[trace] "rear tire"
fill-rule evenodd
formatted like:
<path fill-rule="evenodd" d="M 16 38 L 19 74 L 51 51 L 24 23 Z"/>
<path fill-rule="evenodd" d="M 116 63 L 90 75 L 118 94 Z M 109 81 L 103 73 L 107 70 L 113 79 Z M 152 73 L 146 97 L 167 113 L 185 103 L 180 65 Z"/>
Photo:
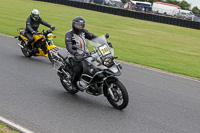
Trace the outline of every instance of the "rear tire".
<path fill-rule="evenodd" d="M 73 94 L 77 93 L 78 91 L 73 83 L 72 84 L 72 89 L 69 89 L 64 81 L 64 79 L 60 79 L 61 83 L 64 88 L 68 93 Z"/>
<path fill-rule="evenodd" d="M 117 109 L 121 110 L 127 107 L 129 101 L 129 97 L 126 89 L 124 85 L 118 80 L 113 82 L 108 83 L 111 88 L 113 95 L 112 97 L 111 94 L 110 94 L 107 95 L 107 99 L 112 106 Z M 107 92 L 109 93 L 109 91 Z"/>
<path fill-rule="evenodd" d="M 27 51 L 23 50 L 25 49 L 23 48 L 21 48 L 21 50 L 24 55 L 25 56 L 30 58 L 32 55 L 32 54 Z M 21 45 L 24 47 L 26 46 L 24 41 L 21 41 Z"/>

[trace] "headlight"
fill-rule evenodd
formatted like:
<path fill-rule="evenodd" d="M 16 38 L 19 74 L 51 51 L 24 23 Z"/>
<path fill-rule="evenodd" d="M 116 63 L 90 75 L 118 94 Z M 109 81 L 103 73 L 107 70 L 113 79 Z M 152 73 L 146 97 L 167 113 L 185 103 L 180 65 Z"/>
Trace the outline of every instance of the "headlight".
<path fill-rule="evenodd" d="M 105 58 L 103 62 L 103 66 L 104 65 L 107 67 L 111 66 L 112 64 L 113 66 L 113 59 L 110 57 L 106 58 Z"/>
<path fill-rule="evenodd" d="M 48 40 L 51 40 L 56 37 L 57 36 L 55 36 L 51 33 L 50 32 L 47 36 Z"/>

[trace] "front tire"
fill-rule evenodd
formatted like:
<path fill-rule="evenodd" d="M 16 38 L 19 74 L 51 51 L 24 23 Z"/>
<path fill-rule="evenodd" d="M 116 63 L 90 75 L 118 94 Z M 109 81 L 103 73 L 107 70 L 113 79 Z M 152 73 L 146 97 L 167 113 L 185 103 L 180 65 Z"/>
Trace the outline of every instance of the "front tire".
<path fill-rule="evenodd" d="M 48 51 L 48 57 L 51 63 L 53 62 L 53 58 L 51 53 L 52 52 Z"/>
<path fill-rule="evenodd" d="M 110 91 L 108 90 L 107 99 L 109 102 L 114 108 L 122 110 L 123 109 L 127 107 L 129 100 L 128 94 L 126 89 L 124 85 L 118 80 L 113 82 L 108 83 L 108 84 L 110 87 Z M 110 94 L 110 92 L 111 91 L 112 94 Z"/>
<path fill-rule="evenodd" d="M 21 50 L 24 55 L 25 56 L 30 58 L 32 55 L 32 54 L 27 51 L 23 50 L 25 49 L 23 48 L 21 48 Z M 24 47 L 26 46 L 25 42 L 23 41 L 21 41 L 21 45 Z"/>

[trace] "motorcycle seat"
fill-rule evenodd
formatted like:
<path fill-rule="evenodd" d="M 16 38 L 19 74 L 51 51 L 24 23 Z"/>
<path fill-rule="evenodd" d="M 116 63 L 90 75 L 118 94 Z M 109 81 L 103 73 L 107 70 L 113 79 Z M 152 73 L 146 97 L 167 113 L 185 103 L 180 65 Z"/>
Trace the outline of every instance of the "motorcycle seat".
<path fill-rule="evenodd" d="M 59 56 L 64 60 L 66 60 L 69 56 L 70 54 L 66 48 L 63 49 L 58 52 L 58 56 Z"/>

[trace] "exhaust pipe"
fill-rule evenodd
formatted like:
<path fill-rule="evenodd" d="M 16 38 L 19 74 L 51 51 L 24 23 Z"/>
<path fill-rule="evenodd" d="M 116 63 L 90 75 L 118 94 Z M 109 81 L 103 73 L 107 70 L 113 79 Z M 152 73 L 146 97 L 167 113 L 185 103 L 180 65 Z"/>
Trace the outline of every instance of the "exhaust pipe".
<path fill-rule="evenodd" d="M 22 48 L 24 48 L 24 46 L 22 46 L 19 42 L 18 45 L 19 46 Z"/>

